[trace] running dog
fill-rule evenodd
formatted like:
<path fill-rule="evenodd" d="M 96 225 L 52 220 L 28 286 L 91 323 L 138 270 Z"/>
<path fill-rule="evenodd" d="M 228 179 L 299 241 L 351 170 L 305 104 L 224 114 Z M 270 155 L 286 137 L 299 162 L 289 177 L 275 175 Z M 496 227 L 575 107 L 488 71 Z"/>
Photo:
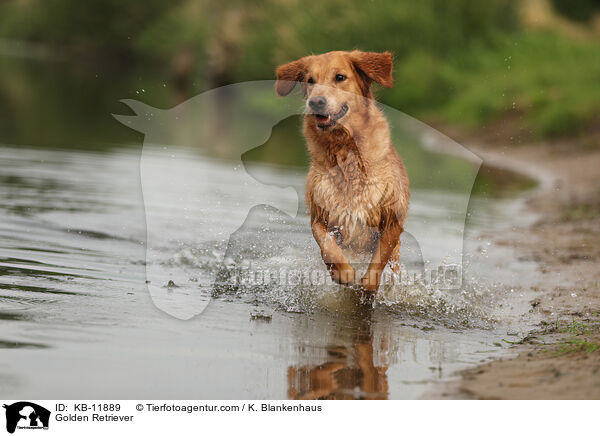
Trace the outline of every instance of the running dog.
<path fill-rule="evenodd" d="M 407 214 L 410 194 L 408 177 L 403 163 L 392 144 L 387 120 L 375 103 L 371 89 L 373 81 L 390 89 L 393 85 L 392 69 L 393 61 L 392 54 L 356 51 L 335 51 L 319 55 L 310 55 L 278 67 L 276 71 L 276 92 L 281 96 L 289 95 L 298 82 L 306 101 L 303 130 L 311 159 L 306 186 L 306 200 L 310 210 L 312 233 L 321 250 L 322 257 L 333 279 L 339 283 L 349 285 L 358 284 L 365 292 L 377 292 L 383 271 L 387 263 L 397 274 L 399 267 L 400 238 Z M 371 261 L 363 277 L 356 283 L 356 272 L 347 257 L 347 253 L 369 253 Z"/>

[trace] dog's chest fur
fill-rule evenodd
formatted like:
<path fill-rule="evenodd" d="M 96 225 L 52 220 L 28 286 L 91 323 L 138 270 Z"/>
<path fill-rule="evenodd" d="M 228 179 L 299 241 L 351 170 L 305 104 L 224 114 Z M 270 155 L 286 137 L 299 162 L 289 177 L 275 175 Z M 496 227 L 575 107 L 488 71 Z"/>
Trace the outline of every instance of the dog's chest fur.
<path fill-rule="evenodd" d="M 346 144 L 342 145 L 332 144 L 328 150 L 328 165 L 313 165 L 309 174 L 309 182 L 312 186 L 312 202 L 323 210 L 328 228 L 334 233 L 341 245 L 357 249 L 370 249 L 375 237 L 378 233 L 378 228 L 381 218 L 381 203 L 384 199 L 386 188 L 374 177 L 370 177 L 364 162 L 355 146 Z"/>

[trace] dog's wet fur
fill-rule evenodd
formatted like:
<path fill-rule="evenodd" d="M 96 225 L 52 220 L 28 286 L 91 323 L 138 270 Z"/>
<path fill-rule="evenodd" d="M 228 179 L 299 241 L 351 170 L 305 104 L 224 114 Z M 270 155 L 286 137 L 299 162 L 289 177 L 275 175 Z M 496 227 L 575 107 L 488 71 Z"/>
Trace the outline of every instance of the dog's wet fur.
<path fill-rule="evenodd" d="M 278 67 L 276 71 L 276 92 L 281 96 L 287 96 L 299 82 L 306 101 L 303 129 L 311 159 L 306 188 L 306 198 L 310 211 L 312 232 L 321 250 L 322 257 L 334 281 L 350 285 L 356 283 L 355 270 L 350 264 L 346 253 L 368 252 L 372 255 L 369 267 L 357 284 L 366 292 L 374 292 L 378 289 L 383 269 L 389 263 L 393 271 L 397 272 L 399 268 L 400 240 L 408 210 L 410 192 L 408 176 L 402 161 L 391 143 L 388 123 L 373 99 L 371 84 L 375 82 L 390 89 L 393 85 L 393 59 L 390 53 L 336 51 L 318 55 L 307 56 Z"/>

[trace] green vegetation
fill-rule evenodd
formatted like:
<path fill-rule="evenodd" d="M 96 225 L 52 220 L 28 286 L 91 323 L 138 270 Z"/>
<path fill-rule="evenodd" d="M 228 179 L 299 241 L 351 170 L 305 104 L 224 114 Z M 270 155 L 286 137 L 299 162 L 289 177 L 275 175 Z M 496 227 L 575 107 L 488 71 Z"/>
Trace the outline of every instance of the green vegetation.
<path fill-rule="evenodd" d="M 566 327 L 566 331 L 569 333 L 573 335 L 580 335 L 588 333 L 590 329 L 590 326 L 582 322 L 579 322 L 575 320 L 572 320 L 571 324 Z"/>
<path fill-rule="evenodd" d="M 545 350 L 557 356 L 580 352 L 591 353 L 600 349 L 600 342 L 597 341 L 597 333 L 600 326 L 587 320 L 584 322 L 575 320 L 567 321 L 561 321 L 557 319 L 553 322 L 549 323 L 544 323 L 546 328 L 546 332 L 553 333 L 560 333 L 567 336 L 557 343 L 541 344 L 547 346 L 551 347 Z"/>
<path fill-rule="evenodd" d="M 600 47 L 595 43 L 575 42 L 553 33 L 541 32 L 499 37 L 489 46 L 474 46 L 459 56 L 440 66 L 436 77 L 438 82 L 429 89 L 423 85 L 425 94 L 434 93 L 434 87 L 444 86 L 448 90 L 436 108 L 423 108 L 424 112 L 439 110 L 441 117 L 448 121 L 475 128 L 505 116 L 518 118 L 533 131 L 534 136 L 541 137 L 553 136 L 576 132 L 594 121 L 600 109 L 600 86 L 594 86 L 600 76 Z M 399 100 L 403 99 L 402 95 L 403 89 L 398 89 Z M 420 70 L 434 70 L 431 66 Z M 407 69 L 418 69 L 408 64 Z"/>
<path fill-rule="evenodd" d="M 589 199 L 581 200 L 583 199 L 574 199 L 566 205 L 566 207 L 561 217 L 563 221 L 571 221 L 593 219 L 600 216 L 600 190 L 596 194 Z"/>
<path fill-rule="evenodd" d="M 585 37 L 574 38 L 559 30 L 528 29 L 519 17 L 522 3 L 512 0 L 477 1 L 473 0 L 423 0 L 417 3 L 406 0 L 332 0 L 325 2 L 309 2 L 297 0 L 254 0 L 250 1 L 178 0 L 167 2 L 156 0 L 94 0 L 79 3 L 66 0 L 8 0 L 0 4 L 0 38 L 27 40 L 53 47 L 62 57 L 95 59 L 106 63 L 112 59 L 123 65 L 151 61 L 166 71 L 183 90 L 192 94 L 208 88 L 241 81 L 273 78 L 273 70 L 278 64 L 309 54 L 338 49 L 389 50 L 395 53 L 395 89 L 380 91 L 379 96 L 384 103 L 420 119 L 454 124 L 467 129 L 479 129 L 506 120 L 514 121 L 504 138 L 512 136 L 512 127 L 529 137 L 542 138 L 583 133 L 600 121 L 600 45 L 590 30 Z M 584 30 L 591 28 L 592 17 L 599 12 L 596 0 L 573 2 L 554 0 L 555 13 Z"/>
<path fill-rule="evenodd" d="M 518 341 L 512 341 L 504 339 L 501 340 L 504 342 L 513 345 L 520 345 L 524 343 L 525 342 L 525 338 L 522 339 Z"/>
<path fill-rule="evenodd" d="M 574 20 L 585 22 L 589 21 L 592 15 L 600 6 L 600 1 L 596 0 L 552 0 L 552 3 L 558 12 Z"/>
<path fill-rule="evenodd" d="M 577 321 L 573 319 L 569 322 L 570 321 L 556 319 L 556 320 L 551 322 L 543 321 L 541 323 L 546 333 L 561 333 L 565 334 L 567 333 L 575 336 L 589 333 L 593 326 L 589 322 L 585 322 Z"/>
<path fill-rule="evenodd" d="M 588 340 L 580 338 L 574 338 L 565 341 L 559 345 L 555 352 L 559 355 L 563 355 L 578 352 L 592 353 L 600 348 L 600 343 L 596 341 L 588 342 Z"/>

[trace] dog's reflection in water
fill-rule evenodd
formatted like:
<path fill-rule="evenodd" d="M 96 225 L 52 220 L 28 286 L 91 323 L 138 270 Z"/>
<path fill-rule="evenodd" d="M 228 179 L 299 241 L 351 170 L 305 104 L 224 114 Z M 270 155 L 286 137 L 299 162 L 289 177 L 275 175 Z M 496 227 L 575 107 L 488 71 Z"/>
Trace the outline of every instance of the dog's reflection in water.
<path fill-rule="evenodd" d="M 328 357 L 325 362 L 316 366 L 290 366 L 287 373 L 288 383 L 288 398 L 297 400 L 320 399 L 388 399 L 387 365 L 383 366 L 376 366 L 374 359 L 374 345 L 371 318 L 371 308 L 363 306 L 354 318 L 352 340 L 348 346 L 327 346 Z M 387 340 L 379 345 L 385 353 L 387 347 Z"/>

